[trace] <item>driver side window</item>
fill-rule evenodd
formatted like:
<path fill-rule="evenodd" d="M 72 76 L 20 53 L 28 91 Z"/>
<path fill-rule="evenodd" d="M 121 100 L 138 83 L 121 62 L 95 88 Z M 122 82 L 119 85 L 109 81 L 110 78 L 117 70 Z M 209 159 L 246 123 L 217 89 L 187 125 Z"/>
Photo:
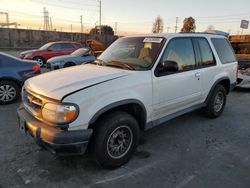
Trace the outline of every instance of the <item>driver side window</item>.
<path fill-rule="evenodd" d="M 164 62 L 167 61 L 173 61 L 177 63 L 178 65 L 179 72 L 188 71 L 188 70 L 192 70 L 194 69 L 196 64 L 195 62 L 195 58 L 193 46 L 192 41 L 190 38 L 177 38 L 172 40 L 171 40 L 166 49 L 163 55 L 162 61 Z"/>

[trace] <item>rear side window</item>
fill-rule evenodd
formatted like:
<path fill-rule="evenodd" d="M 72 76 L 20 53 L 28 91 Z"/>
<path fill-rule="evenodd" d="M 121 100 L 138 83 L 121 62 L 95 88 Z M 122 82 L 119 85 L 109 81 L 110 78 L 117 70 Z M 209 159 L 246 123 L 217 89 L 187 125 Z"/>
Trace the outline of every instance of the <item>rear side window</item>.
<path fill-rule="evenodd" d="M 215 48 L 220 59 L 222 64 L 231 63 L 236 61 L 236 59 L 232 48 L 230 44 L 227 39 L 223 38 L 212 38 L 211 40 Z"/>
<path fill-rule="evenodd" d="M 205 38 L 201 38 L 197 39 L 201 55 L 201 63 L 202 67 L 205 67 L 212 66 L 216 64 L 215 61 L 213 53 L 208 42 Z"/>

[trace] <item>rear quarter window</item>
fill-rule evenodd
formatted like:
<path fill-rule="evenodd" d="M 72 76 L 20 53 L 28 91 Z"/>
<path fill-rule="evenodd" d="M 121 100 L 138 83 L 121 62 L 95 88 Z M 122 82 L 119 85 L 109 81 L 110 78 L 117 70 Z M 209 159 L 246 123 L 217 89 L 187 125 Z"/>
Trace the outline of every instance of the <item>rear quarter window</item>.
<path fill-rule="evenodd" d="M 79 43 L 75 43 L 75 47 L 80 48 L 82 48 L 82 45 Z"/>
<path fill-rule="evenodd" d="M 213 44 L 213 46 L 214 46 L 219 57 L 222 64 L 225 64 L 235 62 L 237 61 L 231 45 L 228 41 L 227 39 L 223 38 L 212 38 L 211 40 Z"/>

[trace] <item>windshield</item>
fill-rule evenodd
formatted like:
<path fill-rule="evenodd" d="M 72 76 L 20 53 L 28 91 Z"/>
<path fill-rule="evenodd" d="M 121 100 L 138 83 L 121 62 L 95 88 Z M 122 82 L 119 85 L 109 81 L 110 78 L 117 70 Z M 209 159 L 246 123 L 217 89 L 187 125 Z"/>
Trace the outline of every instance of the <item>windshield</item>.
<path fill-rule="evenodd" d="M 70 54 L 73 55 L 78 56 L 82 56 L 86 54 L 90 53 L 90 49 L 86 48 L 81 48 L 77 50 Z"/>
<path fill-rule="evenodd" d="M 137 70 L 143 70 L 148 69 L 154 64 L 161 49 L 165 40 L 163 38 L 157 37 L 132 37 L 130 38 L 123 38 L 119 39 L 110 46 L 98 59 L 101 65 L 112 66 L 113 66 L 126 69 Z"/>
<path fill-rule="evenodd" d="M 45 50 L 49 48 L 47 47 L 50 47 L 52 43 L 48 43 L 39 48 L 41 50 Z"/>

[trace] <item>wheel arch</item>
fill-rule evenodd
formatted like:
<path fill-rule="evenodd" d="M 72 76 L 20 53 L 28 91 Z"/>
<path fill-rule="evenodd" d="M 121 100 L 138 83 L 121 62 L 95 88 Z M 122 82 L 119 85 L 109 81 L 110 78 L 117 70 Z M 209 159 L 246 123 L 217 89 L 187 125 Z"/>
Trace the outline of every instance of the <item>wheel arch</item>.
<path fill-rule="evenodd" d="M 0 81 L 9 81 L 14 83 L 19 87 L 20 91 L 21 91 L 23 83 L 18 80 L 14 78 L 8 77 L 2 77 L 1 79 L 0 77 Z"/>
<path fill-rule="evenodd" d="M 208 95 L 205 101 L 205 102 L 207 105 L 210 98 L 215 87 L 220 84 L 221 85 L 223 85 L 225 87 L 227 94 L 229 93 L 231 84 L 230 81 L 229 77 L 223 77 L 219 79 L 215 82 L 210 90 Z"/>
<path fill-rule="evenodd" d="M 128 100 L 124 100 L 116 102 L 106 106 L 98 111 L 91 119 L 89 123 L 89 128 L 93 128 L 95 124 L 96 121 L 107 114 L 116 111 L 121 111 L 126 112 L 133 116 L 137 121 L 139 125 L 140 130 L 145 130 L 147 115 L 146 109 L 143 103 L 138 100 L 132 99 L 126 99 Z"/>
<path fill-rule="evenodd" d="M 36 55 L 31 59 L 34 60 L 37 58 L 39 58 L 43 59 L 44 63 L 48 62 L 47 61 L 43 56 L 39 55 Z"/>

